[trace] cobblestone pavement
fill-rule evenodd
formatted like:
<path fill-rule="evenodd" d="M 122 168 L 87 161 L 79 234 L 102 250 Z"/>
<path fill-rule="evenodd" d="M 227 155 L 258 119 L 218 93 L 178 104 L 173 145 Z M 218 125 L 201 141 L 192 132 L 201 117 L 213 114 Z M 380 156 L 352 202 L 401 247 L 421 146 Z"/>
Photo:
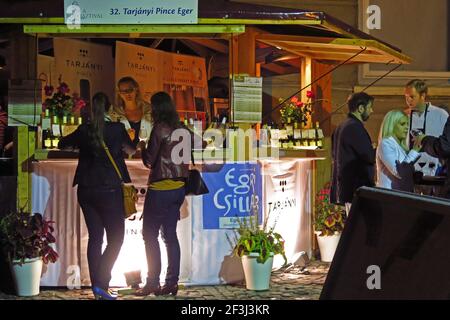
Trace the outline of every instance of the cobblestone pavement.
<path fill-rule="evenodd" d="M 318 300 L 330 264 L 314 261 L 305 268 L 298 268 L 296 267 L 286 270 L 273 271 L 271 279 L 271 288 L 267 291 L 252 291 L 245 289 L 245 283 L 232 285 L 198 286 L 180 286 L 177 296 L 157 296 L 151 295 L 144 298 L 136 296 L 132 294 L 121 294 L 118 300 L 229 300 Z M 92 292 L 89 288 L 77 290 L 41 288 L 40 295 L 33 297 L 18 297 L 14 295 L 8 295 L 0 292 L 0 300 L 89 300 L 94 299 Z"/>

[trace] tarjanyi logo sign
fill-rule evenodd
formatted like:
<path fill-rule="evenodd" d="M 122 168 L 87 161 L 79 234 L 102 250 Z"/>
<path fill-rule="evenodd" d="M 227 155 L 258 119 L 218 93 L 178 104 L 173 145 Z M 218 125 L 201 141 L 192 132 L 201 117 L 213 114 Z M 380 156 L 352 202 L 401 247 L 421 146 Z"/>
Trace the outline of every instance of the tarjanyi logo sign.
<path fill-rule="evenodd" d="M 203 196 L 203 229 L 222 229 L 235 228 L 239 227 L 239 220 L 243 220 L 251 214 L 252 204 L 258 205 L 258 215 L 259 221 L 262 221 L 261 217 L 262 213 L 262 187 L 261 168 L 259 164 L 255 163 L 234 163 L 230 164 L 225 164 L 219 172 L 203 173 L 203 177 L 210 191 L 209 193 Z"/>
<path fill-rule="evenodd" d="M 96 1 L 88 0 L 64 0 L 65 18 L 65 23 L 69 26 L 79 26 L 83 24 L 196 24 L 198 21 L 198 0 L 148 0 L 144 1 L 140 0 L 129 0 L 125 1 L 121 0 Z"/>

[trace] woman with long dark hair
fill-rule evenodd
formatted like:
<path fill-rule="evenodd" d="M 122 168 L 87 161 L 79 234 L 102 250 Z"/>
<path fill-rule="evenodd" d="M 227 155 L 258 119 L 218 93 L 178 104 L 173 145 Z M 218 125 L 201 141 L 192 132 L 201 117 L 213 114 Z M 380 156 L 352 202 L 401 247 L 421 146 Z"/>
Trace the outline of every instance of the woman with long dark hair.
<path fill-rule="evenodd" d="M 148 267 L 148 272 L 146 285 L 136 293 L 141 296 L 151 294 L 160 295 L 169 294 L 176 295 L 178 288 L 178 284 L 180 268 L 180 248 L 176 231 L 177 223 L 180 218 L 180 209 L 185 197 L 185 180 L 188 176 L 189 170 L 190 152 L 193 138 L 191 132 L 181 125 L 175 106 L 170 96 L 164 92 L 158 92 L 151 97 L 153 128 L 147 148 L 143 150 L 142 156 L 144 165 L 151 169 L 143 212 L 143 231 Z M 167 252 L 168 264 L 164 287 L 160 288 L 161 259 L 158 238 L 160 230 Z M 182 161 L 179 152 L 173 152 L 178 143 L 183 143 L 182 149 L 189 154 L 183 157 L 189 161 Z"/>
<path fill-rule="evenodd" d="M 103 141 L 117 164 L 125 183 L 131 181 L 122 153 L 134 154 L 135 149 L 122 123 L 112 122 L 106 113 L 110 107 L 109 99 L 104 93 L 98 92 L 92 99 L 91 117 L 89 123 L 81 125 L 71 134 L 61 139 L 58 146 L 61 149 L 70 147 L 79 149 L 79 160 L 74 179 L 73 186 L 78 185 L 77 196 L 87 225 L 89 236 L 87 254 L 92 289 L 96 299 L 103 299 L 112 300 L 118 297 L 108 290 L 112 269 L 120 251 L 124 236 L 124 208 L 121 181 L 110 160 L 103 145 Z M 107 245 L 102 254 L 103 237 L 106 229 Z"/>

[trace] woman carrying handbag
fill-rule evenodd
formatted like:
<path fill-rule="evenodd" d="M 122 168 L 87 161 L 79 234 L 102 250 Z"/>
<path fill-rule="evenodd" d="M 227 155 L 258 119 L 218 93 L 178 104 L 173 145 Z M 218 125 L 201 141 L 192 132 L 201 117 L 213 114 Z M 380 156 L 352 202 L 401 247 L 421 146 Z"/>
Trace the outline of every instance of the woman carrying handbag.
<path fill-rule="evenodd" d="M 101 92 L 94 95 L 92 99 L 92 105 L 90 121 L 81 125 L 71 134 L 61 139 L 58 146 L 61 150 L 70 147 L 79 149 L 79 160 L 74 179 L 73 186 L 78 185 L 77 196 L 87 225 L 89 237 L 87 251 L 89 270 L 93 293 L 96 299 L 115 300 L 117 295 L 108 290 L 112 269 L 120 251 L 124 237 L 124 219 L 125 215 L 122 188 L 122 181 L 113 166 L 102 144 L 104 142 L 115 162 L 123 178 L 123 182 L 131 182 L 130 177 L 123 156 L 124 151 L 129 154 L 133 154 L 135 149 L 122 123 L 112 123 L 106 113 L 110 106 L 107 96 Z M 107 246 L 102 253 L 102 244 L 105 231 L 107 236 Z"/>
<path fill-rule="evenodd" d="M 153 128 L 148 145 L 142 152 L 142 157 L 144 165 L 151 169 L 143 212 L 143 231 L 148 267 L 147 284 L 135 294 L 142 296 L 151 294 L 160 295 L 171 294 L 176 296 L 178 289 L 178 284 L 180 269 L 180 248 L 176 230 L 178 221 L 180 217 L 180 208 L 185 198 L 185 181 L 189 174 L 190 154 L 187 158 L 188 160 L 183 162 L 173 158 L 172 152 L 179 143 L 188 143 L 183 150 L 190 150 L 193 143 L 193 134 L 182 125 L 171 97 L 166 92 L 158 92 L 151 97 L 151 104 L 153 124 Z M 161 259 L 158 238 L 160 231 L 167 250 L 168 266 L 164 286 L 160 288 Z M 177 136 L 185 137 L 180 140 L 176 139 L 172 140 L 174 131 Z"/>

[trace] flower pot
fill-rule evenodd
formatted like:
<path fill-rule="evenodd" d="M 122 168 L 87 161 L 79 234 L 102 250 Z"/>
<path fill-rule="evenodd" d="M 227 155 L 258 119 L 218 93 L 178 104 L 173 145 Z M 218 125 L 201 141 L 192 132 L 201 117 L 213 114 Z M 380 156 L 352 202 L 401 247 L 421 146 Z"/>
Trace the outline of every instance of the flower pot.
<path fill-rule="evenodd" d="M 20 266 L 18 260 L 13 260 L 12 266 L 13 274 L 16 286 L 16 291 L 18 296 L 34 296 L 39 294 L 41 273 L 42 271 L 42 264 L 43 262 L 41 257 L 31 259 L 25 259 L 25 262 Z"/>
<path fill-rule="evenodd" d="M 265 290 L 269 290 L 270 286 L 270 280 L 273 262 L 273 253 L 265 263 L 258 263 L 257 260 L 259 253 L 249 253 L 251 254 L 242 256 L 242 263 L 244 271 L 246 283 L 246 288 L 250 290 L 260 291 Z"/>
<path fill-rule="evenodd" d="M 328 236 L 319 236 L 320 232 L 316 231 L 317 238 L 320 251 L 321 259 L 321 261 L 326 262 L 330 262 L 332 261 L 338 244 L 340 239 L 341 233 L 335 233 L 334 235 Z"/>

